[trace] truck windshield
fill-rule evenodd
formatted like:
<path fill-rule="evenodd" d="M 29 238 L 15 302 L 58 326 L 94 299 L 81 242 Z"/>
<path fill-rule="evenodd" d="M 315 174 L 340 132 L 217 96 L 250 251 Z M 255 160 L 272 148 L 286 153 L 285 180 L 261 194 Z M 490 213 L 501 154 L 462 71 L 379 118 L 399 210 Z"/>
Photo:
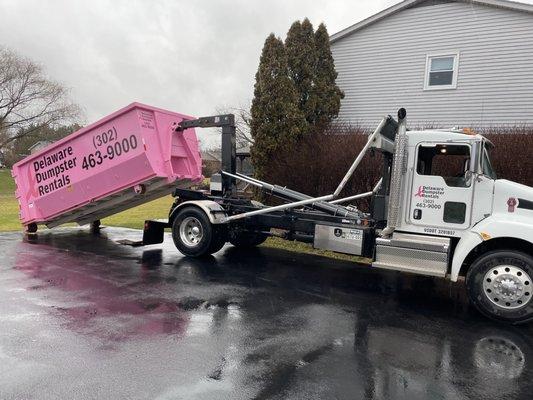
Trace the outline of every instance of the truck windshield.
<path fill-rule="evenodd" d="M 482 166 L 482 171 L 484 175 L 492 179 L 497 179 L 496 174 L 492 166 L 489 155 L 489 151 L 492 147 L 490 143 L 486 142 L 485 142 L 483 147 Z"/>

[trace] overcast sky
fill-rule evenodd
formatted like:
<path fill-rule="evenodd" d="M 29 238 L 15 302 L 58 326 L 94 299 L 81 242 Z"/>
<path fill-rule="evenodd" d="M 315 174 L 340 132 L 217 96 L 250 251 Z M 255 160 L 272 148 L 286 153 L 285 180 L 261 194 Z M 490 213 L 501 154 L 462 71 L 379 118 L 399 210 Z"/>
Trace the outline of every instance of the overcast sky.
<path fill-rule="evenodd" d="M 51 78 L 62 82 L 71 89 L 72 98 L 84 109 L 86 122 L 91 122 L 133 101 L 137 101 L 195 116 L 209 115 L 227 107 L 249 106 L 253 92 L 254 79 L 262 44 L 271 31 L 284 38 L 291 23 L 307 16 L 315 26 L 323 21 L 332 34 L 397 2 L 393 0 L 262 0 L 206 0 L 202 1 L 154 0 L 31 0 L 0 0 L 0 44 L 11 48 L 43 64 Z"/>
<path fill-rule="evenodd" d="M 84 1 L 80 0 L 0 0 L 0 45 L 9 47 L 43 64 L 49 76 L 71 88 L 72 99 L 84 109 L 86 122 L 91 122 L 132 102 L 137 101 L 195 116 L 211 115 L 222 108 L 248 106 L 252 98 L 254 79 L 263 42 L 271 32 L 284 38 L 291 23 L 307 16 L 315 26 L 324 21 L 332 34 L 396 2 L 392 0 L 342 0 L 336 1 L 316 0 L 276 0 L 272 1 L 232 0 L 179 1 L 131 0 Z"/>

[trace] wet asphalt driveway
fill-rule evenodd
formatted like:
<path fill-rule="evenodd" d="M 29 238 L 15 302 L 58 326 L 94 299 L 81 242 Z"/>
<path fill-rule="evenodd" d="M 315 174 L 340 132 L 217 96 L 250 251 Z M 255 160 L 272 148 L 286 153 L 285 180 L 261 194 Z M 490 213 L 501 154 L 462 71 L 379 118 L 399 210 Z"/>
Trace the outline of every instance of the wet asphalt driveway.
<path fill-rule="evenodd" d="M 107 228 L 96 239 L 83 229 L 59 229 L 42 233 L 30 242 L 22 240 L 21 233 L 0 233 L 0 399 L 362 399 L 533 399 L 533 326 L 509 327 L 489 322 L 466 305 L 463 287 L 434 279 L 354 267 L 352 264 L 265 248 L 242 252 L 228 245 L 213 257 L 202 261 L 181 257 L 168 237 L 163 245 L 134 248 L 115 243 L 119 239 L 137 239 L 142 234 L 133 230 Z"/>

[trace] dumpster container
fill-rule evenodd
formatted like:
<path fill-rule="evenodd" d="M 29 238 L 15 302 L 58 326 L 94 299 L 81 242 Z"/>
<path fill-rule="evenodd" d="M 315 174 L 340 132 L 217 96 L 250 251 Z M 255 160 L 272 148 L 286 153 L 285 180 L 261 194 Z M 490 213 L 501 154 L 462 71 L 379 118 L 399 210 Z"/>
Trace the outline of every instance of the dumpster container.
<path fill-rule="evenodd" d="M 20 220 L 24 226 L 36 228 L 36 223 L 52 227 L 69 222 L 77 222 L 80 226 L 171 193 L 175 187 L 186 188 L 202 180 L 201 163 L 197 139 L 194 128 L 176 132 L 174 128 L 180 122 L 191 117 L 138 103 L 132 104 L 48 146 L 42 150 L 25 158 L 13 166 L 12 172 L 16 185 L 16 195 L 20 209 Z"/>

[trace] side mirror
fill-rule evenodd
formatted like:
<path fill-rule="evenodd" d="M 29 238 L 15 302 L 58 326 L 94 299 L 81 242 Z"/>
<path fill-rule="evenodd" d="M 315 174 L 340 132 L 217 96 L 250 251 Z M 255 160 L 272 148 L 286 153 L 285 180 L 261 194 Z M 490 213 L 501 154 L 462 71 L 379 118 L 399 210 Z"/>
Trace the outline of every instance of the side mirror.
<path fill-rule="evenodd" d="M 477 174 L 481 173 L 480 169 L 481 161 L 481 155 L 483 147 L 482 142 L 480 141 L 475 141 L 472 145 L 472 153 L 470 159 L 470 163 L 469 170 L 474 173 Z"/>
<path fill-rule="evenodd" d="M 474 175 L 476 175 L 473 171 L 469 170 L 467 171 L 466 171 L 464 176 L 465 178 L 465 182 L 467 187 L 469 187 L 471 185 Z"/>

